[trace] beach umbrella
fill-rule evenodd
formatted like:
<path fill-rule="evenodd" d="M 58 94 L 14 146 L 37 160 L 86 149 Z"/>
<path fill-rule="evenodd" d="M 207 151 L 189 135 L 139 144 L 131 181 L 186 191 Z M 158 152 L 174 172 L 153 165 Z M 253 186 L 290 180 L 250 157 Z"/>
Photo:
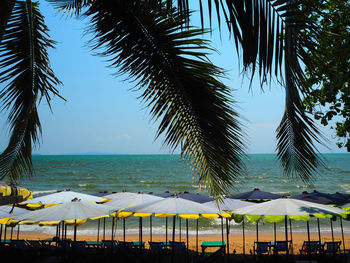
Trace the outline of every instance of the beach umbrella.
<path fill-rule="evenodd" d="M 125 197 L 128 196 L 134 196 L 138 194 L 136 193 L 128 192 L 122 191 L 124 192 L 117 192 L 105 195 L 105 196 L 102 197 L 106 199 L 112 200 Z"/>
<path fill-rule="evenodd" d="M 124 192 L 126 193 L 120 193 L 120 197 L 112 200 L 107 205 L 113 208 L 115 211 L 123 209 L 132 206 L 147 204 L 153 202 L 165 199 L 151 194 L 137 193 L 128 193 Z M 123 218 L 123 238 L 125 242 L 125 218 L 131 215 L 131 213 L 126 213 L 123 211 L 119 212 L 117 216 Z M 141 234 L 142 230 L 142 218 L 141 218 L 139 223 L 140 227 L 139 232 L 141 240 L 142 238 Z"/>
<path fill-rule="evenodd" d="M 220 214 L 221 216 L 230 217 L 227 213 L 224 214 L 217 208 L 212 207 L 191 201 L 187 200 L 175 196 L 173 197 L 165 198 L 159 201 L 156 201 L 149 204 L 139 205 L 132 207 L 127 208 L 123 211 L 136 213 L 133 216 L 149 216 L 155 213 L 155 216 L 162 217 L 173 216 L 178 215 L 185 219 L 197 219 L 197 233 L 198 233 L 198 220 L 199 216 L 202 216 L 206 218 L 218 218 Z M 196 236 L 196 243 L 198 247 L 198 234 Z M 175 238 L 173 234 L 173 242 Z M 187 230 L 188 233 L 188 227 Z"/>
<path fill-rule="evenodd" d="M 238 200 L 230 198 L 225 198 L 218 201 L 212 200 L 214 201 L 207 202 L 203 204 L 209 206 L 218 208 L 221 210 L 228 211 L 232 211 L 236 209 L 241 208 L 252 205 L 256 204 L 255 203 L 243 201 Z M 242 218 L 242 222 L 243 240 L 243 254 L 245 254 L 245 235 L 244 222 L 244 218 Z M 228 229 L 228 223 L 226 220 L 226 228 Z M 227 241 L 228 239 L 228 230 L 227 231 Z M 229 242 L 228 244 L 228 249 L 229 247 Z"/>
<path fill-rule="evenodd" d="M 43 225 L 47 224 L 49 225 L 58 223 L 63 220 L 67 224 L 74 224 L 74 243 L 76 240 L 77 225 L 83 223 L 88 219 L 95 219 L 103 217 L 107 217 L 113 213 L 113 208 L 109 207 L 106 205 L 100 205 L 88 202 L 80 201 L 76 200 L 71 202 L 57 205 L 35 211 L 31 211 L 16 217 L 17 220 L 24 221 L 31 221 L 38 222 Z"/>
<path fill-rule="evenodd" d="M 56 204 L 71 203 L 72 200 L 78 200 L 86 202 L 104 202 L 108 201 L 107 199 L 91 195 L 76 192 L 72 191 L 62 191 L 43 196 L 37 197 L 29 201 L 24 202 L 21 204 L 25 204 L 29 207 L 36 207 L 56 205 Z"/>
<path fill-rule="evenodd" d="M 185 193 L 181 193 L 177 194 L 178 197 L 184 199 L 192 201 L 199 203 L 204 203 L 209 202 L 214 200 L 215 199 L 204 195 L 200 195 L 199 193 L 193 194 L 195 193 L 190 193 L 187 191 L 183 192 Z"/>
<path fill-rule="evenodd" d="M 33 198 L 32 192 L 29 190 L 25 188 L 23 188 L 13 184 L 9 184 L 3 181 L 0 181 L 0 205 L 5 205 L 22 202 L 23 201 L 28 200 Z"/>
<path fill-rule="evenodd" d="M 155 194 L 155 196 L 164 197 L 162 198 L 167 198 L 173 196 L 174 194 L 168 192 L 170 191 L 165 191 L 164 193 Z"/>
<path fill-rule="evenodd" d="M 309 238 L 309 227 L 308 220 L 310 215 L 314 215 L 316 217 L 324 217 L 324 215 L 338 215 L 344 213 L 345 210 L 334 207 L 291 198 L 282 198 L 238 209 L 233 211 L 234 213 L 243 215 L 260 216 L 264 216 L 268 222 L 281 221 L 281 218 L 278 216 L 284 216 L 285 223 L 286 237 L 286 242 L 288 241 L 287 230 L 287 216 L 293 219 L 300 219 L 307 220 L 308 234 L 308 240 Z"/>
<path fill-rule="evenodd" d="M 277 199 L 281 197 L 281 195 L 276 194 L 268 192 L 262 191 L 258 188 L 254 188 L 253 191 L 246 192 L 233 195 L 230 196 L 230 198 L 235 199 L 243 200 L 260 201 L 258 202 L 272 200 Z"/>

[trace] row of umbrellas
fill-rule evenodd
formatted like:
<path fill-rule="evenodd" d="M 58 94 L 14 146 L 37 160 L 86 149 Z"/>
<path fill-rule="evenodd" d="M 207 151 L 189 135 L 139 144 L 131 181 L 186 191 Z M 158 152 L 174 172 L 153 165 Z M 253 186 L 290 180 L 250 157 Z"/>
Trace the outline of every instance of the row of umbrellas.
<path fill-rule="evenodd" d="M 6 223 L 14 218 L 21 223 L 28 223 L 39 222 L 43 225 L 57 225 L 60 221 L 65 221 L 75 225 L 75 234 L 76 232 L 76 225 L 80 224 L 82 219 L 97 219 L 108 216 L 112 214 L 120 218 L 125 218 L 133 215 L 140 218 L 140 224 L 142 227 L 142 218 L 154 216 L 161 217 L 166 217 L 173 216 L 175 226 L 175 216 L 186 219 L 197 219 L 201 216 L 207 218 L 228 218 L 234 215 L 245 215 L 248 220 L 258 223 L 263 216 L 265 221 L 276 223 L 287 219 L 287 215 L 290 219 L 308 221 L 311 215 L 320 218 L 336 215 L 345 214 L 344 210 L 336 207 L 290 198 L 282 198 L 258 204 L 226 198 L 218 202 L 214 200 L 200 204 L 200 203 L 177 197 L 164 198 L 156 195 L 124 192 L 120 193 L 116 193 L 103 197 L 99 197 L 67 191 L 36 198 L 25 203 L 48 207 L 46 208 L 31 212 L 16 207 L 11 209 L 11 217 L 9 217 L 8 208 L 4 210 L 4 215 L 1 214 L 3 210 L 0 210 L 0 223 Z M 251 194 L 257 196 L 261 199 L 273 199 L 273 197 L 264 195 L 260 190 L 255 189 Z M 245 199 L 248 197 L 242 195 L 240 199 Z M 104 204 L 95 204 L 91 202 L 106 203 Z M 200 199 L 200 195 L 193 195 Z M 53 204 L 58 204 L 60 205 L 50 206 Z M 117 214 L 113 213 L 117 210 Z"/>

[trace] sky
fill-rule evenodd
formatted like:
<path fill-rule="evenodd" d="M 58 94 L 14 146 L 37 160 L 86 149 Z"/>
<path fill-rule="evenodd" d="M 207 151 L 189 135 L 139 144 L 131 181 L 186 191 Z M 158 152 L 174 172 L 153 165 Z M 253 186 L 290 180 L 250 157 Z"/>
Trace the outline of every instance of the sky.
<path fill-rule="evenodd" d="M 93 56 L 91 51 L 86 44 L 92 35 L 83 35 L 87 20 L 68 18 L 56 13 L 53 7 L 45 1 L 40 1 L 40 8 L 45 18 L 52 39 L 57 41 L 56 49 L 49 51 L 52 68 L 64 85 L 57 88 L 66 101 L 56 97 L 51 101 L 52 113 L 48 107 L 47 103 L 43 101 L 39 107 L 39 113 L 43 131 L 40 146 L 34 149 L 33 153 L 44 154 L 71 154 L 94 153 L 117 154 L 166 154 L 171 153 L 169 148 L 162 144 L 162 137 L 155 139 L 158 124 L 151 120 L 147 109 L 138 98 L 140 93 L 132 90 L 133 84 L 125 80 L 127 76 L 123 75 L 118 77 L 112 75 L 117 69 L 108 68 L 104 58 Z M 241 74 L 242 68 L 239 63 L 232 39 L 230 39 L 223 25 L 221 37 L 214 22 L 213 33 L 206 36 L 213 41 L 213 45 L 220 53 L 209 56 L 212 62 L 228 71 L 228 77 L 222 81 L 232 89 L 232 96 L 237 102 L 237 111 L 241 114 L 244 131 L 247 135 L 247 153 L 274 153 L 276 148 L 275 131 L 282 117 L 284 108 L 284 89 L 275 82 L 261 90 L 257 78 L 253 82 L 251 90 L 249 90 L 249 79 Z M 320 152 L 331 153 L 345 152 L 344 148 L 340 150 L 336 147 L 333 132 L 330 128 L 319 127 L 328 140 L 327 147 L 322 146 L 318 147 Z M 2 112 L 0 116 L 0 151 L 4 150 L 8 142 L 9 137 L 6 113 Z M 193 23 L 199 26 L 198 14 Z"/>

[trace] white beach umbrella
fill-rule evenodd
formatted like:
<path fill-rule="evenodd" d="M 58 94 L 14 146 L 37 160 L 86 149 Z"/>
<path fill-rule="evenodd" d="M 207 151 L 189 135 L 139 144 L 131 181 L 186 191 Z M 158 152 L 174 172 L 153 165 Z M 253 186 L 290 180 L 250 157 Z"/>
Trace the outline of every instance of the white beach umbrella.
<path fill-rule="evenodd" d="M 0 206 L 0 219 L 6 219 L 12 217 L 18 216 L 24 214 L 28 212 L 28 210 L 21 208 L 11 206 L 7 205 L 3 206 Z"/>
<path fill-rule="evenodd" d="M 221 210 L 228 211 L 232 211 L 241 208 L 249 206 L 256 204 L 255 203 L 244 201 L 242 201 L 230 198 L 224 198 L 224 199 L 217 201 L 215 200 L 204 203 L 202 204 L 207 205 L 213 207 L 218 208 Z"/>
<path fill-rule="evenodd" d="M 132 193 L 124 192 L 120 193 L 117 193 L 113 195 L 118 197 L 109 202 L 108 201 L 108 206 L 112 207 L 116 210 L 120 210 L 131 206 L 148 204 L 156 201 L 163 200 L 164 198 L 153 195 L 141 193 Z M 123 211 L 118 212 L 118 217 L 122 217 L 123 219 L 123 239 L 125 242 L 125 217 L 127 217 L 131 215 L 130 211 L 126 213 Z M 140 235 L 141 237 L 142 220 L 142 218 L 140 218 Z M 112 228 L 112 232 L 113 234 L 113 230 Z M 149 232 L 152 233 L 152 231 Z"/>
<path fill-rule="evenodd" d="M 219 209 L 195 202 L 180 198 L 176 197 L 168 197 L 168 198 L 148 204 L 139 205 L 127 208 L 123 211 L 130 212 L 134 212 L 136 216 L 148 216 L 153 213 L 157 216 L 166 216 L 174 216 L 173 225 L 173 241 L 175 236 L 175 215 L 178 215 L 183 218 L 188 219 L 198 219 L 200 214 L 201 215 L 208 218 L 217 218 L 222 213 Z M 197 226 L 197 232 L 196 239 L 198 248 L 198 223 Z"/>
<path fill-rule="evenodd" d="M 137 195 L 137 193 L 127 192 L 117 192 L 119 193 L 114 193 L 103 196 L 106 199 L 112 200 L 125 197 L 128 196 L 133 196 Z"/>
<path fill-rule="evenodd" d="M 310 215 L 328 214 L 333 215 L 341 214 L 345 212 L 343 209 L 338 208 L 306 201 L 296 199 L 288 198 L 282 198 L 274 200 L 257 204 L 234 210 L 232 211 L 237 214 L 248 215 L 252 215 L 287 216 Z"/>
<path fill-rule="evenodd" d="M 49 221 L 57 221 L 72 220 L 93 218 L 105 216 L 109 216 L 114 210 L 110 207 L 106 205 L 100 205 L 88 202 L 82 201 L 72 201 L 74 202 L 65 203 L 35 211 L 31 211 L 16 217 L 16 220 L 25 221 L 32 221 L 36 222 Z"/>
<path fill-rule="evenodd" d="M 73 200 L 78 200 L 86 202 L 104 202 L 109 201 L 105 198 L 103 198 L 87 194 L 75 192 L 73 191 L 60 191 L 62 192 L 58 192 L 38 197 L 35 198 L 31 200 L 22 203 L 29 205 L 28 206 L 36 207 L 42 205 L 58 204 L 69 203 Z"/>
<path fill-rule="evenodd" d="M 214 200 L 209 202 L 204 203 L 204 205 L 206 205 L 217 208 L 222 209 L 220 210 L 230 211 L 249 206 L 254 205 L 255 203 L 228 198 L 224 198 L 224 199 L 218 201 Z M 244 218 L 242 218 L 242 228 L 243 248 L 243 254 L 245 254 L 245 231 Z M 226 221 L 226 225 L 228 229 L 228 227 L 229 223 L 227 218 Z M 229 246 L 229 241 L 228 243 L 228 248 Z M 228 237 L 227 235 L 227 239 L 228 241 Z"/>
<path fill-rule="evenodd" d="M 345 212 L 343 209 L 315 203 L 296 199 L 288 198 L 282 198 L 238 209 L 233 211 L 234 213 L 244 215 L 271 216 L 284 216 L 285 218 L 286 241 L 288 240 L 287 227 L 287 216 L 294 218 L 302 216 L 308 216 L 313 215 L 317 217 L 322 217 L 325 215 L 337 215 L 341 214 Z M 310 240 L 309 227 L 309 221 L 307 221 L 308 240 Z M 257 240 L 258 238 L 258 230 L 257 232 Z M 258 227 L 258 221 L 257 224 Z"/>

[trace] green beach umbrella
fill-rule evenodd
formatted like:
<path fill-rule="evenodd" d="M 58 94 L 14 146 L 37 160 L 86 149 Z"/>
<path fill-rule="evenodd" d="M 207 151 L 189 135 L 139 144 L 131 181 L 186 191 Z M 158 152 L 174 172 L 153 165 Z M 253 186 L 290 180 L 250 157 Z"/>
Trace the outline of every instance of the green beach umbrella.
<path fill-rule="evenodd" d="M 297 220 L 302 220 L 307 221 L 308 235 L 308 240 L 310 240 L 309 228 L 309 224 L 310 214 L 318 218 L 322 218 L 326 217 L 330 215 L 339 215 L 344 213 L 343 209 L 315 203 L 289 198 L 281 198 L 274 200 L 257 204 L 243 208 L 238 209 L 233 211 L 234 213 L 244 215 L 249 219 L 256 222 L 260 219 L 261 216 L 264 216 L 265 221 L 270 222 L 280 222 L 284 220 L 285 222 L 286 238 L 286 242 L 288 242 L 287 229 L 287 216 L 292 219 Z M 257 240 L 258 238 L 258 232 L 257 234 Z"/>

